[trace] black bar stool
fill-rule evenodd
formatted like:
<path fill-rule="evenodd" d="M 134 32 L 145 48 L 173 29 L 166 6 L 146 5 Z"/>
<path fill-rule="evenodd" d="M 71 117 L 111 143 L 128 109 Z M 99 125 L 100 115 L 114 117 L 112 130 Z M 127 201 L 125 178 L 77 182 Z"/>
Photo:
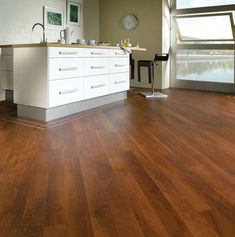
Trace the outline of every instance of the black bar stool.
<path fill-rule="evenodd" d="M 140 83 L 141 79 L 141 67 L 147 67 L 148 69 L 148 78 L 150 84 L 152 81 L 153 76 L 154 78 L 154 61 L 152 60 L 139 60 L 138 63 L 138 80 Z"/>
<path fill-rule="evenodd" d="M 148 67 L 149 81 L 150 84 L 151 82 L 152 92 L 141 92 L 140 94 L 146 97 L 147 98 L 165 98 L 168 96 L 166 95 L 158 92 L 154 92 L 154 64 L 158 65 L 157 63 L 160 61 L 168 61 L 169 57 L 169 56 L 168 52 L 167 54 L 155 54 L 155 56 L 154 60 L 139 60 L 138 63 L 138 81 L 140 81 L 141 80 L 140 75 L 140 67 Z"/>

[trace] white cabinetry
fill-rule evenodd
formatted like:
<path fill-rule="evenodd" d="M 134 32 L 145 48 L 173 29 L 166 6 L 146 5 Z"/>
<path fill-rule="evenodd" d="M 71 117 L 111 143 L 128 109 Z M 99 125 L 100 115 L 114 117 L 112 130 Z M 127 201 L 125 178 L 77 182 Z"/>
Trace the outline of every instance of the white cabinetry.
<path fill-rule="evenodd" d="M 31 48 L 15 48 L 14 51 L 14 96 L 16 104 L 47 109 L 93 98 L 119 92 L 129 90 L 129 55 L 123 51 L 118 49 L 81 48 L 57 47 L 33 47 Z"/>
<path fill-rule="evenodd" d="M 109 79 L 109 83 L 110 93 L 114 93 L 127 90 L 129 89 L 129 74 L 128 72 L 125 72 L 117 74 L 112 74 L 112 75 Z"/>
<path fill-rule="evenodd" d="M 56 80 L 50 81 L 49 84 L 49 107 L 53 107 L 82 100 L 84 97 L 84 91 L 83 89 L 84 87 L 82 78 L 69 78 L 71 79 Z"/>
<path fill-rule="evenodd" d="M 108 74 L 109 72 L 109 58 L 85 58 L 85 69 L 84 76 L 90 76 L 95 75 Z"/>
<path fill-rule="evenodd" d="M 49 80 L 53 80 L 66 78 L 70 78 L 79 77 L 83 76 L 84 72 L 84 64 L 83 66 L 84 60 L 81 58 L 49 58 L 48 62 L 48 66 Z"/>

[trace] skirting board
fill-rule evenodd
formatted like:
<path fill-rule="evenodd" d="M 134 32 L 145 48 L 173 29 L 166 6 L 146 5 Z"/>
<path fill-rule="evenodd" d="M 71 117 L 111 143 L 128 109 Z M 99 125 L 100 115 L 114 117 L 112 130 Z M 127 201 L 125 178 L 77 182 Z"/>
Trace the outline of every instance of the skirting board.
<path fill-rule="evenodd" d="M 116 102 L 121 101 L 127 98 L 127 92 L 125 91 L 126 92 L 121 92 L 104 96 L 94 98 L 77 102 L 60 106 L 48 109 L 41 108 L 28 106 L 24 105 L 17 105 L 17 115 L 20 117 L 34 119 L 47 122 L 53 120 L 60 118 L 77 113 L 84 111 L 101 106 Z"/>

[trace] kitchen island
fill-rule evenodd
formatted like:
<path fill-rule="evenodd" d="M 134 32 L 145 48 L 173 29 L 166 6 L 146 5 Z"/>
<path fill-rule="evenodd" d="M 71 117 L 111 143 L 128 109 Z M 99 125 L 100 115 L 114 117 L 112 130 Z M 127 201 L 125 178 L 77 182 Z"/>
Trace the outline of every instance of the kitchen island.
<path fill-rule="evenodd" d="M 12 49 L 13 67 L 13 83 L 12 87 L 14 95 L 14 101 L 17 105 L 17 112 L 18 116 L 45 121 L 49 121 L 90 109 L 126 99 L 126 93 L 129 88 L 129 52 L 118 47 L 78 45 L 74 44 L 70 45 L 52 44 L 48 43 L 46 44 L 37 44 L 15 45 L 0 46 L 4 50 L 10 52 Z"/>

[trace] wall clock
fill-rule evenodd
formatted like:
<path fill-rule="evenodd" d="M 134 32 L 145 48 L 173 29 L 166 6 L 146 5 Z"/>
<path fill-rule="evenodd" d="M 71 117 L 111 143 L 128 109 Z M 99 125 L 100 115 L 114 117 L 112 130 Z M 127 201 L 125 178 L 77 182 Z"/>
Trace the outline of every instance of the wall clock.
<path fill-rule="evenodd" d="M 136 16 L 132 14 L 129 14 L 125 16 L 122 21 L 123 27 L 127 30 L 133 30 L 137 27 L 138 23 L 138 20 Z"/>

